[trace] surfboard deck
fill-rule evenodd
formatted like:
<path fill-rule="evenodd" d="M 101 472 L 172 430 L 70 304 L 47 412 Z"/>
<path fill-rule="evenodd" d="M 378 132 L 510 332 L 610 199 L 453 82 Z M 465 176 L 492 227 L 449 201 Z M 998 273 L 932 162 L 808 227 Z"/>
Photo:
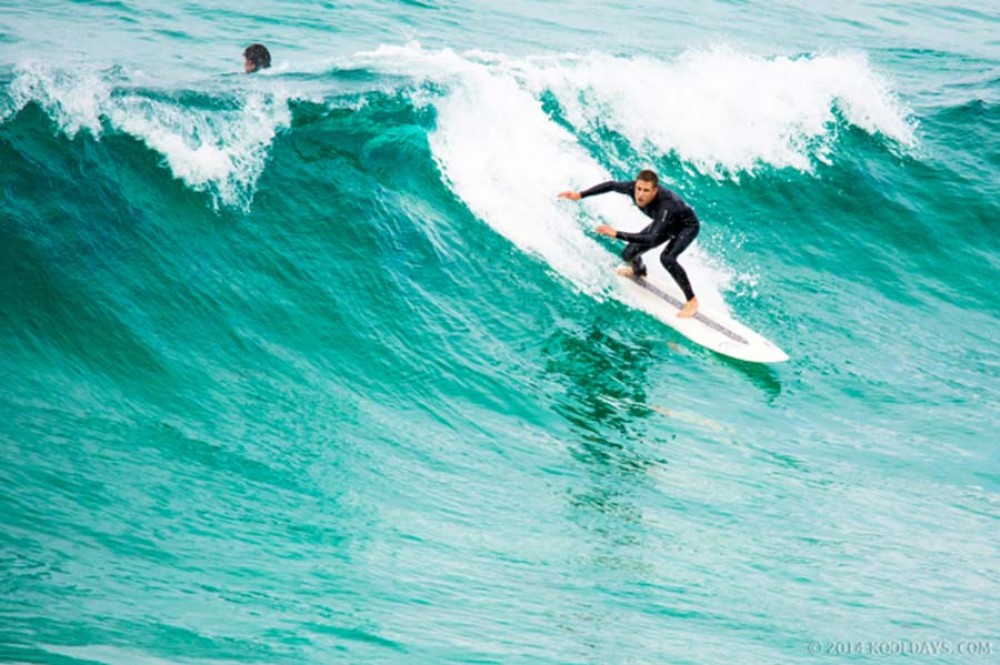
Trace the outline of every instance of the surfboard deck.
<path fill-rule="evenodd" d="M 686 301 L 677 286 L 666 282 L 654 274 L 644 277 L 629 277 L 618 275 L 623 288 L 639 307 L 692 341 L 720 354 L 748 362 L 763 363 L 776 363 L 788 361 L 789 357 L 777 346 L 748 327 L 734 320 L 724 313 L 700 304 L 699 311 L 692 317 L 683 319 L 676 316 Z"/>

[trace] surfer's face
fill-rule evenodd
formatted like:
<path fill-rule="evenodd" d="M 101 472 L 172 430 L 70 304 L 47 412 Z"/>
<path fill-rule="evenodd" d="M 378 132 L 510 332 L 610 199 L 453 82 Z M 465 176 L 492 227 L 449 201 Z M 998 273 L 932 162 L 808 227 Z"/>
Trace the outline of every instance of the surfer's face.
<path fill-rule="evenodd" d="M 641 207 L 648 205 L 652 200 L 656 193 L 656 187 L 652 182 L 641 180 L 637 180 L 635 184 L 634 196 L 636 204 Z"/>

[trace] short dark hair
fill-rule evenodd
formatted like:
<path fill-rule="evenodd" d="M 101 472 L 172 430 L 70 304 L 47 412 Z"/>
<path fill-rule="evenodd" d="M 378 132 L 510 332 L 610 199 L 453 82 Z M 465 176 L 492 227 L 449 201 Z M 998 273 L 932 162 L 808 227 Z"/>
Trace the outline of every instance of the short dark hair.
<path fill-rule="evenodd" d="M 637 180 L 641 180 L 643 181 L 652 183 L 653 186 L 657 186 L 659 180 L 657 175 L 653 170 L 645 169 L 640 171 L 637 177 Z"/>
<path fill-rule="evenodd" d="M 255 69 L 265 69 L 270 67 L 271 63 L 271 56 L 268 50 L 263 44 L 256 43 L 247 47 L 244 52 L 244 57 L 254 64 Z"/>

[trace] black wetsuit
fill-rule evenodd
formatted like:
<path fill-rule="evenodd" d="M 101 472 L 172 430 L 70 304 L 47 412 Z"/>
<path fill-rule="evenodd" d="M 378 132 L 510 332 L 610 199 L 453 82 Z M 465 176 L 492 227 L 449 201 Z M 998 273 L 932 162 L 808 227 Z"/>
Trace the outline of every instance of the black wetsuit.
<path fill-rule="evenodd" d="M 669 242 L 660 256 L 661 262 L 680 287 L 688 300 L 694 298 L 694 293 L 684 270 L 677 261 L 678 257 L 698 235 L 700 223 L 692 208 L 685 203 L 678 195 L 662 186 L 658 186 L 656 194 L 650 203 L 638 208 L 653 221 L 641 231 L 637 233 L 618 231 L 615 237 L 629 242 L 622 254 L 623 259 L 631 264 L 637 277 L 647 274 L 640 255 L 665 242 Z M 634 200 L 635 181 L 608 181 L 581 192 L 581 198 L 613 191 L 627 195 Z"/>

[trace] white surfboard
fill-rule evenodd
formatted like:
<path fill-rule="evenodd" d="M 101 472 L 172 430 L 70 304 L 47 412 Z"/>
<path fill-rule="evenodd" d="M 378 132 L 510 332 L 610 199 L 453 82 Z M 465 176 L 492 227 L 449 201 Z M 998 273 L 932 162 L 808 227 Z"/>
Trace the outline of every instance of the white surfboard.
<path fill-rule="evenodd" d="M 779 348 L 767 339 L 723 313 L 701 304 L 697 313 L 691 318 L 678 318 L 677 313 L 683 306 L 685 299 L 678 286 L 656 275 L 651 274 L 641 278 L 619 276 L 622 287 L 635 304 L 692 341 L 720 354 L 749 362 L 764 363 L 785 362 L 790 358 Z"/>

